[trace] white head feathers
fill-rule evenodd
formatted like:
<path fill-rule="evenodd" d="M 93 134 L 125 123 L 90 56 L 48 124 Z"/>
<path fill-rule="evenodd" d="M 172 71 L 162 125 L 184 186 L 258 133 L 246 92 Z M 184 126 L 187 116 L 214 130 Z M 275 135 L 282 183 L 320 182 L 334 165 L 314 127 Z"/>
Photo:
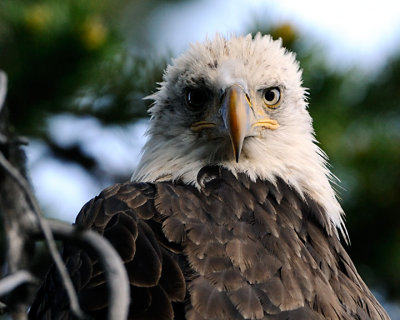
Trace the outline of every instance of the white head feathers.
<path fill-rule="evenodd" d="M 334 225 L 339 228 L 346 237 L 346 233 L 342 218 L 343 213 L 330 183 L 333 176 L 327 168 L 325 154 L 316 144 L 311 118 L 307 110 L 306 91 L 302 86 L 301 71 L 294 55 L 283 48 L 280 41 L 275 41 L 269 36 L 262 36 L 258 34 L 254 39 L 249 35 L 245 37 L 234 37 L 227 39 L 219 35 L 212 40 L 194 44 L 168 67 L 158 91 L 149 97 L 155 101 L 150 111 L 151 115 L 150 126 L 148 130 L 149 139 L 144 148 L 142 158 L 132 179 L 138 181 L 150 181 L 181 180 L 186 183 L 195 184 L 198 172 L 203 166 L 211 164 L 221 165 L 234 172 L 244 172 L 254 179 L 258 178 L 273 181 L 279 176 L 301 194 L 307 194 L 323 207 Z M 239 162 L 235 161 L 229 136 L 221 131 L 223 120 L 221 116 L 221 100 L 225 91 L 235 84 L 243 89 L 254 113 L 253 117 L 266 116 L 279 124 L 278 128 L 273 130 L 265 129 L 249 136 L 244 140 Z M 208 100 L 201 111 L 188 108 L 188 89 L 199 87 L 207 91 Z M 266 108 L 263 102 L 262 92 L 267 88 L 276 88 L 281 92 L 281 100 L 278 108 Z M 212 130 L 195 131 L 191 125 L 205 119 L 213 125 Z"/>

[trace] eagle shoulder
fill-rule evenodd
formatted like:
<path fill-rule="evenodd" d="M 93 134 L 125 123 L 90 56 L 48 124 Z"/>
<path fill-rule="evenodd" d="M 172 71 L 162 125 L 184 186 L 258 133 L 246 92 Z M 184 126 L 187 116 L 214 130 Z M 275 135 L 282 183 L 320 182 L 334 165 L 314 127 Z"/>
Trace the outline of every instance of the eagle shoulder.
<path fill-rule="evenodd" d="M 160 215 L 155 208 L 154 199 L 156 190 L 154 185 L 149 183 L 124 183 L 114 185 L 106 189 L 98 196 L 86 203 L 77 216 L 75 224 L 78 228 L 92 229 L 102 235 L 109 240 L 119 254 L 126 268 L 130 284 L 131 300 L 129 314 L 129 319 L 173 319 L 174 315 L 173 304 L 184 300 L 186 293 L 186 286 L 181 268 L 177 260 L 171 256 L 180 251 L 179 246 L 172 244 L 170 249 L 168 243 L 162 235 Z M 108 305 L 107 292 L 107 287 L 102 267 L 95 254 L 66 244 L 63 250 L 63 257 L 77 292 L 80 305 L 85 313 L 96 319 L 106 318 Z M 30 311 L 30 319 L 70 319 L 68 299 L 57 271 L 52 267 L 38 293 Z"/>

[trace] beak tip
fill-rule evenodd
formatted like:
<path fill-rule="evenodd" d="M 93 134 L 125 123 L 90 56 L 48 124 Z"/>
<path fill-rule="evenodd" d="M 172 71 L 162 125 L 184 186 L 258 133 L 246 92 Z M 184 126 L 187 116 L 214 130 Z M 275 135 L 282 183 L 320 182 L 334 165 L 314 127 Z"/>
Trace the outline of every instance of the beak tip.
<path fill-rule="evenodd" d="M 239 161 L 240 154 L 238 152 L 235 156 L 236 162 L 237 164 Z"/>
<path fill-rule="evenodd" d="M 241 148 L 242 146 L 237 147 L 234 145 L 233 144 L 233 149 L 234 157 L 236 161 L 237 164 L 239 161 L 240 156 L 241 152 Z"/>

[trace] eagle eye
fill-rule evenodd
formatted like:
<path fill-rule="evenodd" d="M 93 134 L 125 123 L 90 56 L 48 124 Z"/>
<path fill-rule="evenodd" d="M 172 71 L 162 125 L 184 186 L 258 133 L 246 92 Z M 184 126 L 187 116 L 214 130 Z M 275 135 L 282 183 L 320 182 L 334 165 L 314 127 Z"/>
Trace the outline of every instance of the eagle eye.
<path fill-rule="evenodd" d="M 275 108 L 279 105 L 281 98 L 281 91 L 279 87 L 270 87 L 272 88 L 268 88 L 263 91 L 263 100 L 266 106 L 270 108 Z"/>
<path fill-rule="evenodd" d="M 186 95 L 186 102 L 188 106 L 192 109 L 197 110 L 202 109 L 205 105 L 209 98 L 209 93 L 207 89 L 193 88 L 187 90 Z"/>

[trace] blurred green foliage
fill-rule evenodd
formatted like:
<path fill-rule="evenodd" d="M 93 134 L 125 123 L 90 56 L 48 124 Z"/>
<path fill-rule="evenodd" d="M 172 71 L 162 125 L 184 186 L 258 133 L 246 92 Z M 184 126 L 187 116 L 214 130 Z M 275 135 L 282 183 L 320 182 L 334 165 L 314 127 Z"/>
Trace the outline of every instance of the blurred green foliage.
<path fill-rule="evenodd" d="M 10 85 L 7 102 L 11 110 L 12 119 L 17 131 L 30 137 L 39 137 L 48 144 L 54 156 L 81 164 L 86 168 L 96 165 L 96 158 L 86 163 L 87 157 L 78 146 L 67 147 L 58 145 L 47 132 L 46 121 L 49 116 L 66 112 L 95 117 L 105 124 L 124 124 L 145 116 L 147 105 L 140 99 L 156 88 L 156 82 L 160 80 L 167 60 L 156 60 L 134 54 L 131 49 L 142 45 L 141 38 L 130 39 L 129 49 L 120 28 L 119 20 L 127 3 L 123 1 L 45 0 L 36 1 L 12 0 L 1 0 L 0 5 L 0 69 L 4 69 L 9 75 Z M 302 35 L 289 23 L 276 26 L 254 25 L 253 30 L 271 34 L 275 37 L 282 37 L 285 45 L 295 51 L 304 71 L 304 86 L 309 88 L 310 111 L 313 117 L 318 139 L 330 158 L 333 172 L 342 180 L 338 188 L 347 217 L 347 223 L 352 243 L 348 249 L 363 276 L 370 285 L 388 290 L 392 297 L 400 297 L 400 179 L 400 52 L 377 74 L 372 76 L 361 70 L 334 69 L 328 65 L 325 54 L 321 48 L 311 44 L 307 35 Z M 132 0 L 129 5 L 135 7 L 135 19 L 130 26 L 133 30 L 141 27 L 151 11 L 162 5 L 162 1 L 141 2 Z"/>
<path fill-rule="evenodd" d="M 9 86 L 7 101 L 10 111 L 11 122 L 19 134 L 41 139 L 49 146 L 50 155 L 62 160 L 78 163 L 98 178 L 101 173 L 97 169 L 97 161 L 86 154 L 81 145 L 73 144 L 67 147 L 58 144 L 48 131 L 47 120 L 53 115 L 66 113 L 93 117 L 101 121 L 104 125 L 125 124 L 146 116 L 147 105 L 142 98 L 154 90 L 154 84 L 161 80 L 163 70 L 166 64 L 165 59 L 157 60 L 132 53 L 136 47 L 140 47 L 144 41 L 132 39 L 133 45 L 123 41 L 125 35 L 122 29 L 124 22 L 132 29 L 141 25 L 151 12 L 166 1 L 148 0 L 145 5 L 139 0 L 128 1 L 124 0 L 63 0 L 1 0 L 0 5 L 0 68 L 7 72 L 9 79 Z M 136 18 L 132 21 L 129 17 L 122 19 L 128 13 Z"/>
<path fill-rule="evenodd" d="M 8 73 L 9 79 L 8 103 L 12 106 L 11 111 L 12 122 L 19 132 L 29 135 L 35 135 L 42 128 L 45 115 L 67 110 L 68 106 L 63 101 L 66 96 L 70 95 L 81 86 L 88 79 L 88 74 L 105 52 L 112 46 L 116 39 L 113 29 L 106 22 L 98 5 L 93 1 L 76 1 L 72 0 L 60 1 L 53 0 L 33 1 L 23 1 L 5 0 L 0 5 L 1 36 L 0 45 L 0 67 Z"/>
<path fill-rule="evenodd" d="M 122 41 L 122 35 L 120 18 L 129 2 L 122 0 L 111 1 L 83 0 L 42 0 L 38 1 L 24 0 L 1 0 L 0 5 L 0 68 L 6 71 L 9 77 L 8 103 L 11 107 L 11 119 L 18 132 L 31 136 L 39 136 L 49 140 L 45 127 L 45 119 L 53 114 L 68 112 L 81 115 L 85 113 L 100 119 L 106 124 L 126 122 L 136 118 L 145 116 L 146 108 L 141 98 L 153 88 L 156 81 L 160 81 L 165 62 L 133 55 L 129 46 Z M 131 11 L 141 11 L 143 21 L 150 12 L 164 2 L 151 0 L 145 6 L 139 1 L 129 1 Z M 131 28 L 141 24 L 141 19 L 129 23 Z M 83 96 L 90 99 L 78 99 Z"/>

